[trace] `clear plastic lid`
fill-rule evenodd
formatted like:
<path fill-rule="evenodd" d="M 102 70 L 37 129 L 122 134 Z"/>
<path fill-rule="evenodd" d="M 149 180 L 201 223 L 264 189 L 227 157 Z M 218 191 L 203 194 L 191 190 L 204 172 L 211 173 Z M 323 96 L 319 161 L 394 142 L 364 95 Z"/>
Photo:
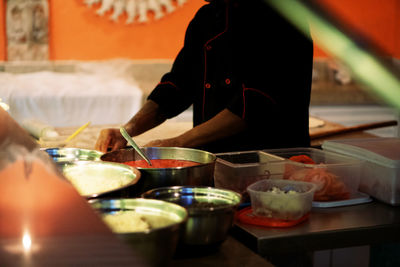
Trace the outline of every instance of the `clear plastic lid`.
<path fill-rule="evenodd" d="M 354 139 L 332 140 L 325 141 L 322 145 L 322 148 L 325 150 L 332 151 L 350 156 L 370 162 L 373 162 L 377 164 L 386 166 L 392 168 L 400 168 L 400 138 L 367 138 L 363 139 Z"/>

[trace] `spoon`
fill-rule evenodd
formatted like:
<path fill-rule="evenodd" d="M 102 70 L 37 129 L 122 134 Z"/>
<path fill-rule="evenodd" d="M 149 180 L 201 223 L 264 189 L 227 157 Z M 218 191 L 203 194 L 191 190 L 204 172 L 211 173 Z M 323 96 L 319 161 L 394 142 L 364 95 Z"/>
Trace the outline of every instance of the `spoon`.
<path fill-rule="evenodd" d="M 120 132 L 122 135 L 126 140 L 136 151 L 150 166 L 152 165 L 149 159 L 148 158 L 135 142 L 133 140 L 130 135 L 129 135 L 124 127 L 120 127 Z"/>

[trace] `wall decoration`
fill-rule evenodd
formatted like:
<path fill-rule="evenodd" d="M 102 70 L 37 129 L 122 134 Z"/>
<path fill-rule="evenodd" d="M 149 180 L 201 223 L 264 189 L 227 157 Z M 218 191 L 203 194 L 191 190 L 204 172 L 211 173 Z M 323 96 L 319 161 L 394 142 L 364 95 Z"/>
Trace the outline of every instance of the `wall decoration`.
<path fill-rule="evenodd" d="M 48 60 L 48 5 L 47 0 L 7 0 L 6 13 L 7 54 L 7 61 Z"/>
<path fill-rule="evenodd" d="M 173 12 L 177 7 L 182 5 L 188 0 L 83 0 L 88 7 L 92 7 L 93 4 L 99 6 L 96 10 L 96 14 L 103 16 L 108 12 L 113 11 L 109 18 L 114 21 L 118 21 L 119 17 L 126 12 L 127 18 L 125 24 L 140 23 L 146 23 L 150 21 L 149 14 L 152 14 L 155 20 L 157 20 L 163 17 L 167 14 Z"/>

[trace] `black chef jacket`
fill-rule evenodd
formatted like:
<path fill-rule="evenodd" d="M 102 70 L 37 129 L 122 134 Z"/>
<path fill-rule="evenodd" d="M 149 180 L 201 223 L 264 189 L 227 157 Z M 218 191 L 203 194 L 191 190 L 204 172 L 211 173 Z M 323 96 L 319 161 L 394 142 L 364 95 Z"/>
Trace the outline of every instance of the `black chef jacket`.
<path fill-rule="evenodd" d="M 170 118 L 184 111 L 193 104 L 193 125 L 195 126 L 208 120 L 226 108 L 246 121 L 247 129 L 243 132 L 199 148 L 215 153 L 219 152 L 253 150 L 276 148 L 309 146 L 308 110 L 310 99 L 313 57 L 313 45 L 311 39 L 306 37 L 262 1 L 254 0 L 237 0 L 227 1 L 215 0 L 200 8 L 187 28 L 184 45 L 174 62 L 171 71 L 165 74 L 148 98 L 158 103 L 163 114 Z"/>

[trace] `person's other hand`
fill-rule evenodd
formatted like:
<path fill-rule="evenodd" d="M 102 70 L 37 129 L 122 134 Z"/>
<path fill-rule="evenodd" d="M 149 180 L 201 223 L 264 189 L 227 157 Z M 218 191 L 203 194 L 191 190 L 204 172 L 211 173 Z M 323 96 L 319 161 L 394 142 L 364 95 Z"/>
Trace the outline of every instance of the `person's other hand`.
<path fill-rule="evenodd" d="M 109 129 L 105 129 L 101 130 L 100 134 L 97 140 L 95 147 L 96 150 L 103 152 L 107 152 L 107 148 L 111 148 L 111 151 L 117 150 L 125 147 L 127 142 L 121 134 L 119 130 L 120 129 L 111 128 L 107 128 Z"/>
<path fill-rule="evenodd" d="M 153 140 L 144 145 L 144 147 L 180 147 L 182 146 L 180 143 L 178 138 L 169 138 L 167 139 L 159 139 Z"/>

